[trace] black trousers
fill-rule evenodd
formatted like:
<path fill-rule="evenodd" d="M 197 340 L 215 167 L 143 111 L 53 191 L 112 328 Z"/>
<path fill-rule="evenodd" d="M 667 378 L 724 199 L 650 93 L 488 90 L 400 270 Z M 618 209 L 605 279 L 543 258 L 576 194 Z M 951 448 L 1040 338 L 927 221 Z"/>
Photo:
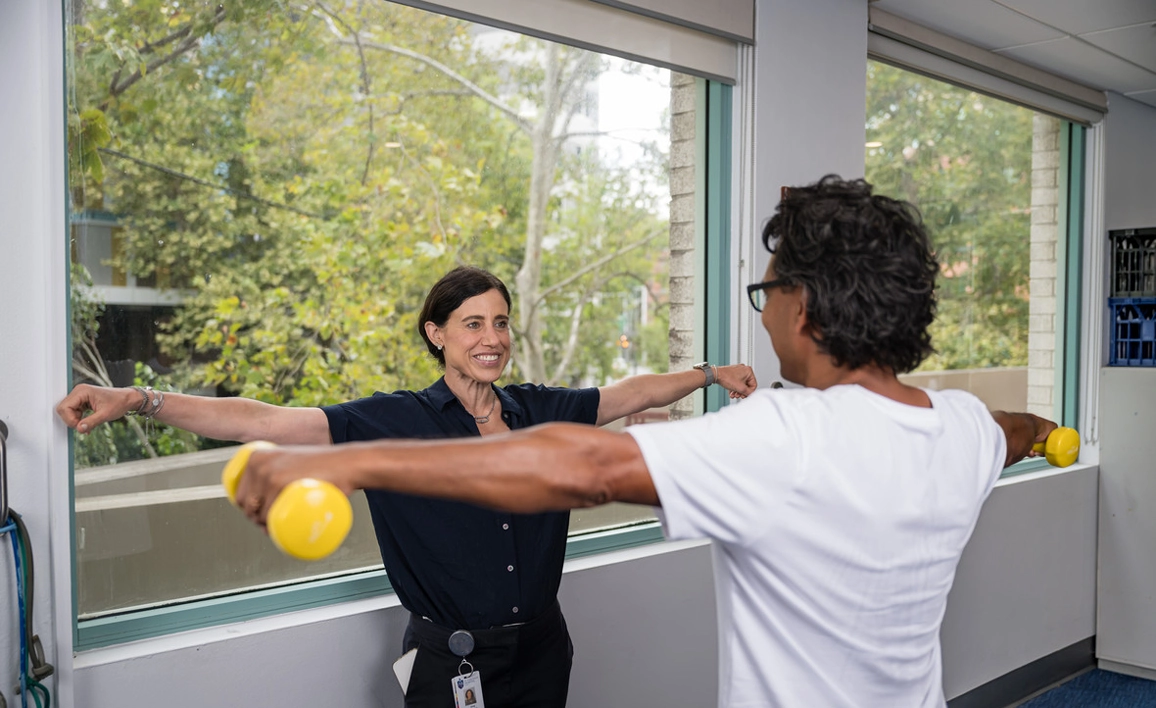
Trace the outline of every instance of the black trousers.
<path fill-rule="evenodd" d="M 471 630 L 475 643 L 474 651 L 466 658 L 482 676 L 482 695 L 486 708 L 565 708 L 573 651 L 567 628 L 559 607 L 556 602 L 553 608 L 527 623 L 511 627 Z M 451 680 L 459 675 L 460 658 L 449 651 L 448 638 L 453 631 L 412 614 L 403 639 L 403 652 L 418 648 L 405 699 L 405 708 L 455 708 Z"/>

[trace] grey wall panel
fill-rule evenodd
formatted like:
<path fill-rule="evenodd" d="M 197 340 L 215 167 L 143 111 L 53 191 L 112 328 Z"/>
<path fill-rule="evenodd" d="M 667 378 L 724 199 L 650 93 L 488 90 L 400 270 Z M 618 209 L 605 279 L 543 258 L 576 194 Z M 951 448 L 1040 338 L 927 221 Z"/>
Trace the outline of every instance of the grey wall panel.
<path fill-rule="evenodd" d="M 1156 434 L 1156 369 L 1128 368 L 1104 368 L 1101 373 L 1101 493 L 1099 539 L 1100 565 L 1097 658 L 1156 670 Z"/>
<path fill-rule="evenodd" d="M 566 615 L 575 646 L 575 662 L 568 708 L 605 708 L 611 706 L 714 706 L 717 694 L 717 629 L 710 545 L 701 545 L 673 555 L 653 556 L 567 573 L 559 598 Z"/>
<path fill-rule="evenodd" d="M 1097 655 L 1101 660 L 1156 670 L 1156 436 L 1153 431 L 1156 420 L 1156 369 L 1132 368 L 1104 368 L 1099 373 L 1100 385 L 1098 410 L 1101 470 L 1101 509 L 1099 533 L 1100 564 Z M 1105 230 L 1156 226 L 1156 180 L 1152 179 L 1156 158 L 1156 109 L 1115 94 L 1109 94 L 1109 112 L 1104 124 L 1104 226 Z M 1093 239 L 1107 248 L 1106 234 L 1088 234 Z M 1105 321 L 1104 341 L 1108 340 L 1113 322 Z"/>
<path fill-rule="evenodd" d="M 391 597 L 206 630 L 81 654 L 75 674 L 76 708 L 202 708 L 206 706 L 401 708 L 404 700 L 390 666 L 399 654 L 408 614 Z M 576 647 L 569 708 L 708 706 L 715 704 L 717 652 L 710 549 L 708 545 L 668 544 L 570 563 L 559 596 Z"/>
<path fill-rule="evenodd" d="M 772 216 L 779 199 L 781 186 L 813 183 L 830 172 L 850 179 L 864 175 L 867 31 L 867 3 L 854 0 L 787 0 L 780 2 L 759 1 L 756 14 L 754 149 L 754 230 L 750 242 L 739 245 L 752 282 L 761 281 L 769 256 L 759 239 L 763 222 Z M 744 319 L 740 329 L 750 333 L 749 342 L 740 342 L 742 350 L 753 350 L 752 364 L 760 381 L 769 382 L 779 378 L 778 361 L 759 319 L 743 298 L 737 316 Z"/>
<path fill-rule="evenodd" d="M 1109 94 L 1109 113 L 1105 120 L 1105 173 L 1104 204 L 1105 226 L 1108 230 L 1156 226 L 1156 108 L 1138 102 L 1117 94 Z"/>
<path fill-rule="evenodd" d="M 1096 467 L 1061 471 L 1046 471 L 1003 480 L 996 486 L 981 512 L 977 527 L 961 559 L 942 628 L 945 694 L 949 699 L 992 681 L 1007 673 L 1095 634 L 1096 571 L 1097 473 Z"/>

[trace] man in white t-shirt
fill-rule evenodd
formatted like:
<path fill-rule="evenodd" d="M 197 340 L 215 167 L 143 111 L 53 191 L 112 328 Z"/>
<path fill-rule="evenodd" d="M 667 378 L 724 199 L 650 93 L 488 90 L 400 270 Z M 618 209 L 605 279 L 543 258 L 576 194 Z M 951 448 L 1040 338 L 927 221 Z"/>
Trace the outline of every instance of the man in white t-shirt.
<path fill-rule="evenodd" d="M 938 633 L 958 560 L 1001 468 L 1026 456 L 1056 425 L 1030 414 L 992 413 L 968 393 L 927 391 L 903 384 L 896 375 L 912 370 L 933 351 L 927 329 L 935 315 L 935 280 L 939 268 L 917 210 L 907 203 L 872 194 L 870 184 L 829 176 L 815 184 L 790 190 L 763 231 L 763 242 L 773 255 L 764 281 L 746 287 L 780 361 L 782 377 L 802 388 L 757 391 L 741 404 L 692 420 L 631 427 L 623 434 L 572 424 L 553 424 L 469 442 L 381 442 L 253 453 L 236 501 L 256 523 L 263 523 L 269 503 L 287 481 L 305 476 L 329 480 L 344 490 L 375 488 L 468 501 L 516 512 L 585 507 L 618 500 L 659 506 L 668 538 L 713 538 L 721 641 L 720 707 L 944 706 Z M 711 383 L 711 367 L 703 367 L 706 386 Z"/>

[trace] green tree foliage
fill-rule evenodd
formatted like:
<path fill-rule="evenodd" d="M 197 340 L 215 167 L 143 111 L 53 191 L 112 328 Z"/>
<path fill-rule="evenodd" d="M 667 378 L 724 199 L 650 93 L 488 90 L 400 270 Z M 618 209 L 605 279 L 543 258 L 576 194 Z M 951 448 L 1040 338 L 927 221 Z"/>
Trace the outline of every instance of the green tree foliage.
<path fill-rule="evenodd" d="M 1027 365 L 1029 295 L 1032 111 L 877 62 L 868 62 L 866 178 L 875 185 L 877 192 L 910 201 L 920 208 L 943 267 L 939 285 L 939 315 L 932 329 L 936 354 L 923 363 L 920 370 L 933 370 Z"/>
<path fill-rule="evenodd" d="M 80 468 L 110 464 L 120 461 L 175 454 L 201 449 L 203 443 L 195 435 L 169 426 L 149 423 L 143 426 L 132 416 L 100 426 L 88 434 L 77 438 L 74 456 L 76 466 Z M 73 343 L 73 370 L 82 381 L 102 386 L 112 386 L 112 380 L 97 346 L 100 317 L 106 308 L 92 292 L 92 278 L 83 265 L 72 263 L 70 273 L 70 305 L 72 316 L 70 337 Z M 147 365 L 137 362 L 135 367 L 134 386 L 155 386 L 161 383 L 160 378 Z"/>
<path fill-rule="evenodd" d="M 615 371 L 616 326 L 624 295 L 662 282 L 666 226 L 654 198 L 638 188 L 638 175 L 661 173 L 666 156 L 655 150 L 631 170 L 605 165 L 572 134 L 573 120 L 603 62 L 595 55 L 526 38 L 504 43 L 485 42 L 470 24 L 385 2 L 291 4 L 270 0 L 229 4 L 143 0 L 131 3 L 72 4 L 69 151 L 74 209 L 97 208 L 115 213 L 123 229 L 123 245 L 113 262 L 146 285 L 179 290 L 184 300 L 159 338 L 176 371 L 169 382 L 176 387 L 209 386 L 275 403 L 318 406 L 383 390 L 425 387 L 440 374 L 416 332 L 418 311 L 431 283 L 458 263 L 491 269 L 515 289 L 516 354 L 514 376 L 562 385 L 604 379 Z M 533 279 L 522 278 L 533 253 L 543 262 Z M 519 320 L 520 307 L 535 316 Z"/>

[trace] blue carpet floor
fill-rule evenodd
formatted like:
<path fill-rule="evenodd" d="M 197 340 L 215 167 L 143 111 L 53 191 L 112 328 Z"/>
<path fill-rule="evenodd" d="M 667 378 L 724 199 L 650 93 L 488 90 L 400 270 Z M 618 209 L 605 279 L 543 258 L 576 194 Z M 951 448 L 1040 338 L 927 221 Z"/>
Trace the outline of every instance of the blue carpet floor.
<path fill-rule="evenodd" d="M 1020 708 L 1156 708 L 1156 682 L 1097 669 L 1081 675 L 1033 699 L 1021 704 Z"/>

